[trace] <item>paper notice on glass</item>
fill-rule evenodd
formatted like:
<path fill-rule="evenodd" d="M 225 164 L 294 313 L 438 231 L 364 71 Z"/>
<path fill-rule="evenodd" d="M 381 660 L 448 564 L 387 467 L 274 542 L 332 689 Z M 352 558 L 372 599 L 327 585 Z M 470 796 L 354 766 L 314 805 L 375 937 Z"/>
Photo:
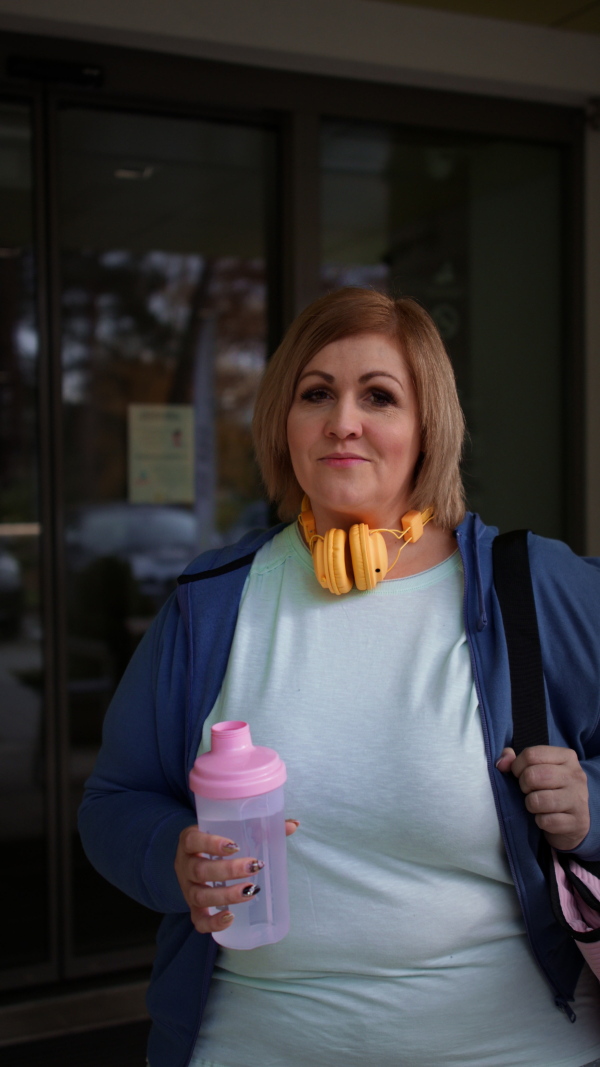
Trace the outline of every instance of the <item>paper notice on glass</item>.
<path fill-rule="evenodd" d="M 194 411 L 192 405 L 133 404 L 128 407 L 128 491 L 130 503 L 194 504 Z"/>

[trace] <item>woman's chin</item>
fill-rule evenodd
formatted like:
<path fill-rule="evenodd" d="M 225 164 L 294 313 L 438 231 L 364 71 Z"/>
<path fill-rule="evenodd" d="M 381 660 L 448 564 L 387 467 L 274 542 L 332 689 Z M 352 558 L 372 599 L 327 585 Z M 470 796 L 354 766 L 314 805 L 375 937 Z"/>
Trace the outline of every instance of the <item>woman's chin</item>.
<path fill-rule="evenodd" d="M 317 525 L 318 532 L 323 533 L 325 529 L 338 528 L 347 528 L 356 523 L 366 523 L 372 529 L 385 528 L 399 529 L 400 519 L 409 506 L 405 498 L 398 500 L 382 500 L 374 498 L 366 493 L 344 491 L 346 492 L 315 492 L 313 497 L 308 494 Z"/>
<path fill-rule="evenodd" d="M 365 498 L 365 494 L 361 493 L 360 489 L 356 489 L 349 487 L 344 487 L 342 490 L 330 491 L 326 488 L 319 492 L 315 492 L 314 495 L 308 494 L 312 504 L 313 508 L 337 511 L 344 513 L 360 507 Z"/>
<path fill-rule="evenodd" d="M 327 528 L 337 527 L 346 528 L 357 522 L 366 522 L 372 524 L 380 511 L 375 505 L 369 506 L 361 495 L 332 496 L 319 500 L 311 501 L 312 506 L 318 526 L 324 522 Z"/>

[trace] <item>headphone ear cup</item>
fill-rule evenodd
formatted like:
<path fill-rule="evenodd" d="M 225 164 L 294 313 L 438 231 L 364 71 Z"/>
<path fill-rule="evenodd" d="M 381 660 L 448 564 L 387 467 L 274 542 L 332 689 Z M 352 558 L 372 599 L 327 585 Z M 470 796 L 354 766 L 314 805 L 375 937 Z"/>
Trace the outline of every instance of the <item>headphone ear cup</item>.
<path fill-rule="evenodd" d="M 346 564 L 346 549 L 347 535 L 345 531 L 334 528 L 326 532 L 324 542 L 324 554 L 326 562 L 326 572 L 328 577 L 330 590 L 337 595 L 345 594 L 351 590 L 354 584 L 352 576 L 348 574 Z"/>
<path fill-rule="evenodd" d="M 377 532 L 370 534 L 368 524 L 361 523 L 353 525 L 350 530 L 349 541 L 355 582 L 358 589 L 364 591 L 373 589 L 386 575 L 389 563 L 385 541 L 381 533 Z"/>
<path fill-rule="evenodd" d="M 323 540 L 319 539 L 315 542 L 313 550 L 313 562 L 316 576 L 322 587 L 337 595 L 349 592 L 353 585 L 353 580 L 347 573 L 345 554 L 347 536 L 345 530 L 331 529 L 325 533 Z"/>

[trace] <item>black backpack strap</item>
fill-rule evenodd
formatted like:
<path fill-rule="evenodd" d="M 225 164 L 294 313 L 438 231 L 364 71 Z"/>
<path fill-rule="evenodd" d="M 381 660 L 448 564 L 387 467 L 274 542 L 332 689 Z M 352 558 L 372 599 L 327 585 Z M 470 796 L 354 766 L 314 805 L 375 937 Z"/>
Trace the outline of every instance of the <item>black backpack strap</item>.
<path fill-rule="evenodd" d="M 500 535 L 493 541 L 493 564 L 494 582 L 502 613 L 510 667 L 513 732 L 512 745 L 518 755 L 526 747 L 548 743 L 548 734 L 542 659 L 536 611 L 530 570 L 526 529 Z M 575 913 L 580 911 L 577 892 L 593 911 L 600 911 L 600 899 L 577 876 L 571 868 L 572 860 L 595 876 L 600 878 L 600 862 L 591 863 L 551 850 L 544 836 L 540 835 L 538 859 L 546 876 L 554 918 L 588 958 L 581 944 L 595 945 L 600 941 L 600 928 L 586 920 L 590 930 L 582 933 L 564 912 L 559 891 L 555 862 L 559 861 L 571 891 L 576 890 L 572 897 Z M 573 1023 L 576 1017 L 566 1003 L 564 1008 Z M 592 963 L 595 975 L 600 979 L 600 970 Z"/>
<path fill-rule="evenodd" d="M 548 744 L 548 733 L 542 657 L 530 569 L 526 530 L 517 530 L 496 536 L 492 546 L 494 582 L 502 614 L 507 645 L 510 671 L 513 727 L 513 746 L 517 755 L 526 747 Z"/>

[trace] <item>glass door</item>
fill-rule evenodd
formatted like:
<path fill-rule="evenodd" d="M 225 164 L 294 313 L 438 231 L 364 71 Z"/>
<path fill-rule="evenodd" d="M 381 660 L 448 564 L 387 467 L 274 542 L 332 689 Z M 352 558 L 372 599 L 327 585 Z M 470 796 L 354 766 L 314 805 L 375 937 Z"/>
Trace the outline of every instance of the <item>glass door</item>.
<path fill-rule="evenodd" d="M 147 945 L 158 918 L 121 895 L 93 871 L 83 855 L 75 829 L 76 811 L 100 741 L 102 720 L 111 695 L 136 645 L 188 562 L 201 550 L 237 539 L 245 529 L 268 524 L 268 515 L 252 454 L 250 432 L 254 397 L 267 354 L 267 253 L 271 220 L 268 196 L 275 160 L 274 133 L 259 127 L 74 107 L 60 110 L 58 132 L 62 355 L 62 414 L 65 530 L 72 916 L 72 951 L 86 969 L 81 957 Z"/>
<path fill-rule="evenodd" d="M 2 876 L 0 880 L 0 911 L 5 917 L 0 945 L 0 970 L 28 979 L 41 976 L 51 956 L 52 936 L 50 921 L 52 890 L 49 874 L 49 813 L 52 809 L 47 770 L 48 733 L 44 728 L 45 665 L 43 651 L 43 602 L 42 598 L 39 439 L 39 354 L 36 303 L 37 268 L 34 252 L 32 149 L 32 112 L 27 105 L 0 102 L 0 848 L 2 856 Z"/>

